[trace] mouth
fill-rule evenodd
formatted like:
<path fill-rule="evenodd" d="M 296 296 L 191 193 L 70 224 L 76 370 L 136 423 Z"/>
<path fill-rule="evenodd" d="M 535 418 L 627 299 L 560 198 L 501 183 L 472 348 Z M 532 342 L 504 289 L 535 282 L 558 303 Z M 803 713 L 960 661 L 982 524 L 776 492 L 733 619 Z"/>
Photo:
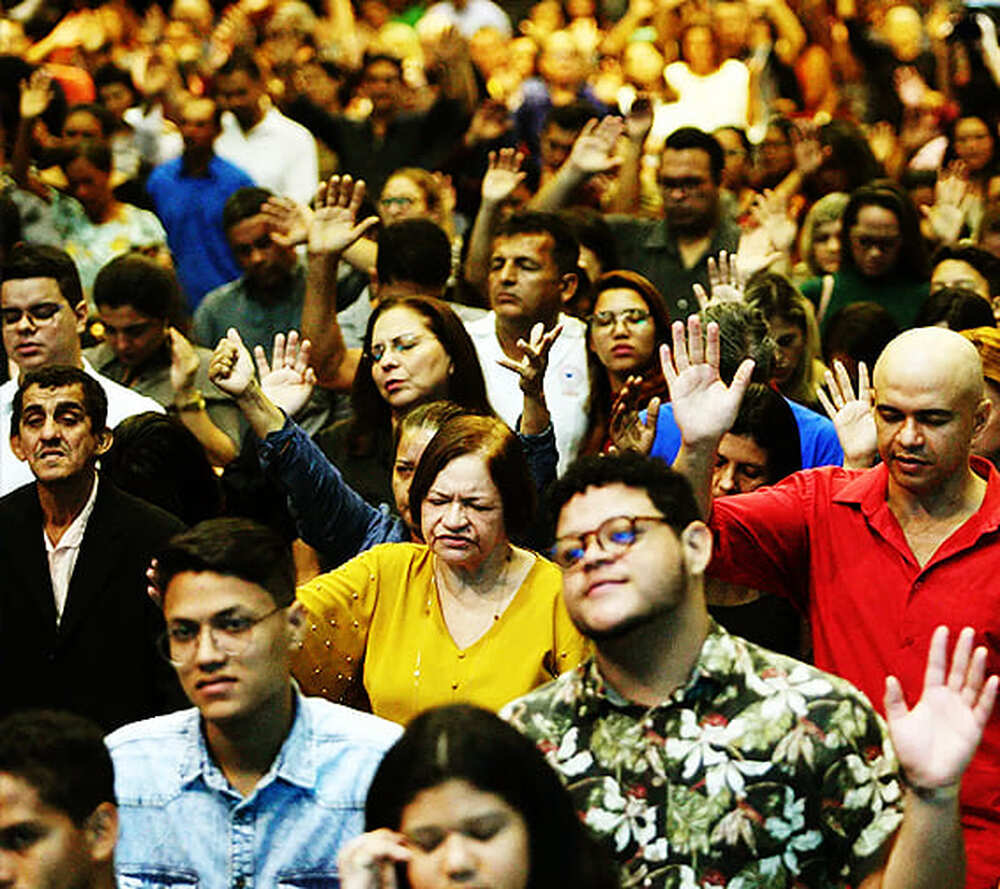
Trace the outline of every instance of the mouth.
<path fill-rule="evenodd" d="M 585 593 L 585 598 L 597 597 L 617 589 L 624 581 L 620 579 L 608 578 L 593 580 L 587 587 Z"/>
<path fill-rule="evenodd" d="M 625 344 L 621 344 L 612 348 L 611 353 L 613 357 L 630 357 L 635 354 L 635 350 L 632 346 Z"/>
<path fill-rule="evenodd" d="M 897 454 L 892 457 L 893 462 L 898 466 L 905 471 L 917 471 L 929 465 L 929 461 L 912 455 L 904 454 Z"/>
<path fill-rule="evenodd" d="M 201 680 L 196 683 L 195 687 L 198 692 L 209 696 L 221 694 L 225 694 L 237 681 L 230 677 L 212 677 L 212 678 Z"/>
<path fill-rule="evenodd" d="M 386 392 L 391 394 L 402 388 L 405 384 L 405 380 L 397 379 L 387 381 L 383 384 Z"/>
<path fill-rule="evenodd" d="M 435 542 L 442 545 L 453 548 L 472 548 L 475 544 L 471 539 L 458 535 L 436 535 Z"/>

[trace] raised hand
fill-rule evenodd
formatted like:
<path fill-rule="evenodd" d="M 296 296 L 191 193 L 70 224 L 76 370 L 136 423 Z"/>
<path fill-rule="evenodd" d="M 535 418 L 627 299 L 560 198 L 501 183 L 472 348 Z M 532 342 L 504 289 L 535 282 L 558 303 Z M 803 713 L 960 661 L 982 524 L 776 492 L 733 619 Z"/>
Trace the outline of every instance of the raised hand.
<path fill-rule="evenodd" d="M 829 394 L 821 387 L 817 392 L 818 398 L 834 425 L 843 451 L 845 468 L 868 468 L 873 465 L 877 454 L 877 437 L 873 410 L 874 404 L 867 366 L 864 362 L 859 362 L 858 387 L 856 396 L 846 368 L 838 359 L 832 371 L 825 371 L 825 384 Z"/>
<path fill-rule="evenodd" d="M 921 212 L 930 223 L 935 236 L 943 243 L 950 244 L 957 241 L 962 229 L 971 200 L 967 168 L 963 162 L 955 161 L 940 173 L 935 188 L 935 202 L 933 206 L 920 205 Z"/>
<path fill-rule="evenodd" d="M 710 322 L 703 341 L 700 317 L 693 315 L 688 317 L 686 341 L 684 322 L 675 321 L 671 327 L 672 345 L 663 344 L 660 348 L 661 365 L 671 398 L 675 421 L 686 445 L 716 444 L 734 423 L 744 394 L 751 379 L 754 363 L 752 359 L 745 359 L 736 371 L 732 383 L 727 386 L 719 377 L 719 329 L 716 323 Z"/>
<path fill-rule="evenodd" d="M 652 398 L 646 406 L 646 417 L 644 421 L 640 414 L 642 406 L 638 401 L 641 395 L 642 376 L 630 376 L 621 389 L 613 402 L 609 423 L 609 436 L 613 450 L 620 453 L 632 452 L 647 456 L 651 453 L 655 440 L 658 417 L 661 401 L 659 397 Z"/>
<path fill-rule="evenodd" d="M 171 357 L 170 380 L 172 388 L 175 393 L 181 393 L 192 389 L 200 362 L 194 347 L 176 328 L 170 327 L 167 332 L 170 341 Z"/>
<path fill-rule="evenodd" d="M 281 408 L 290 416 L 294 416 L 307 402 L 316 383 L 316 376 L 309 364 L 311 345 L 309 340 L 300 341 L 298 331 L 292 330 L 286 335 L 279 333 L 275 335 L 270 365 L 262 345 L 255 346 L 254 353 L 262 391 L 274 404 Z"/>
<path fill-rule="evenodd" d="M 52 77 L 46 70 L 39 68 L 32 73 L 28 79 L 20 81 L 20 114 L 23 119 L 33 119 L 42 115 L 49 106 L 53 98 Z"/>
<path fill-rule="evenodd" d="M 273 195 L 261 206 L 261 213 L 269 222 L 271 229 L 271 239 L 281 247 L 294 247 L 307 241 L 309 228 L 314 215 L 309 208 L 288 197 Z"/>
<path fill-rule="evenodd" d="M 225 337 L 219 341 L 213 353 L 209 366 L 209 377 L 219 389 L 235 398 L 242 397 L 255 381 L 253 362 L 249 352 L 243 342 L 238 331 L 234 328 L 229 328 Z"/>
<path fill-rule="evenodd" d="M 497 139 L 513 127 L 513 121 L 507 108 L 503 103 L 492 100 L 488 100 L 481 103 L 474 112 L 465 136 L 465 143 L 470 146 L 482 142 L 490 142 Z"/>
<path fill-rule="evenodd" d="M 338 856 L 338 864 L 342 889 L 399 889 L 396 877 L 396 864 L 410 862 L 414 853 L 407 845 L 407 839 L 403 834 L 383 828 L 355 837 L 343 846 Z"/>
<path fill-rule="evenodd" d="M 621 163 L 621 158 L 614 155 L 618 140 L 624 130 L 624 122 L 620 117 L 609 115 L 599 121 L 592 119 L 585 124 L 575 142 L 566 163 L 571 166 L 579 173 L 585 175 L 606 172 L 616 169 Z"/>
<path fill-rule="evenodd" d="M 718 258 L 709 257 L 707 262 L 710 293 L 706 293 L 704 287 L 698 283 L 693 284 L 693 291 L 700 308 L 705 308 L 709 303 L 726 302 L 743 302 L 746 275 L 741 272 L 735 254 L 730 254 L 724 250 L 719 253 Z"/>
<path fill-rule="evenodd" d="M 654 117 L 652 103 L 647 95 L 639 94 L 634 100 L 624 120 L 624 132 L 628 139 L 639 147 L 643 146 L 652 127 Z"/>
<path fill-rule="evenodd" d="M 920 699 L 911 710 L 907 707 L 900 684 L 894 675 L 886 678 L 885 710 L 891 740 L 906 779 L 916 790 L 948 797 L 957 795 L 962 775 L 979 743 L 996 699 L 998 676 L 985 677 L 987 650 L 982 645 L 973 651 L 974 631 L 970 626 L 962 629 L 955 646 L 950 667 L 947 660 L 948 627 L 938 626 L 933 635 L 929 649 L 923 689 Z"/>
<path fill-rule="evenodd" d="M 497 360 L 498 364 L 513 371 L 520 376 L 519 384 L 522 392 L 528 397 L 541 398 L 543 394 L 543 384 L 550 351 L 553 344 L 562 332 L 563 327 L 560 323 L 546 333 L 543 323 L 539 322 L 533 326 L 529 336 L 529 342 L 519 338 L 517 345 L 523 353 L 520 361 L 503 358 Z"/>
<path fill-rule="evenodd" d="M 508 199 L 524 179 L 526 174 L 520 170 L 524 159 L 524 154 L 512 148 L 503 148 L 498 151 L 490 151 L 488 158 L 488 167 L 481 186 L 482 202 L 495 206 Z"/>
<path fill-rule="evenodd" d="M 804 177 L 810 176 L 817 171 L 832 152 L 831 147 L 822 145 L 815 130 L 804 131 L 793 147 L 797 171 Z"/>
<path fill-rule="evenodd" d="M 783 253 L 789 253 L 797 233 L 796 222 L 788 216 L 788 198 L 779 192 L 768 189 L 762 194 L 755 197 L 751 210 L 751 214 L 760 227 L 766 232 L 773 250 Z"/>
<path fill-rule="evenodd" d="M 329 182 L 320 184 L 315 200 L 316 208 L 308 232 L 308 248 L 311 253 L 341 253 L 357 241 L 378 222 L 378 217 L 372 216 L 355 225 L 355 220 L 365 193 L 365 184 L 363 180 L 354 181 L 349 175 L 330 177 Z"/>

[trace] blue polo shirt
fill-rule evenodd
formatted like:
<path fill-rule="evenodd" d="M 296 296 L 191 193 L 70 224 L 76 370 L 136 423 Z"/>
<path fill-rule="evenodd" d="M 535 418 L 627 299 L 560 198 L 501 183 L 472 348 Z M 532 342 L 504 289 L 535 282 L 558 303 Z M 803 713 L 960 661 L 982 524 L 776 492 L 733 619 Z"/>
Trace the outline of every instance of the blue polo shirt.
<path fill-rule="evenodd" d="M 154 202 L 156 212 L 167 232 L 168 244 L 173 255 L 178 276 L 190 310 L 194 310 L 208 292 L 238 277 L 242 273 L 232 254 L 222 223 L 222 209 L 227 200 L 238 188 L 255 185 L 253 181 L 244 171 L 214 155 L 203 178 L 185 175 L 182 157 L 160 165 L 150 174 L 146 187 Z"/>

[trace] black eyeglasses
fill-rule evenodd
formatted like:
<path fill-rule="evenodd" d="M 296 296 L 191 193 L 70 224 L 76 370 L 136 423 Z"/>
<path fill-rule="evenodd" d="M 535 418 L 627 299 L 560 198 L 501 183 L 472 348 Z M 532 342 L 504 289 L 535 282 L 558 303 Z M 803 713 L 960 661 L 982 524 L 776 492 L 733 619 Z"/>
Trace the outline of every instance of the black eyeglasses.
<path fill-rule="evenodd" d="M 24 310 L 12 307 L 0 309 L 0 319 L 5 326 L 12 326 L 20 322 L 25 313 L 35 324 L 43 324 L 55 317 L 62 307 L 60 303 L 54 302 L 43 302 L 29 306 Z"/>
<path fill-rule="evenodd" d="M 563 569 L 570 569 L 576 566 L 583 558 L 590 538 L 594 538 L 601 549 L 610 556 L 619 556 L 633 545 L 642 532 L 637 526 L 639 522 L 667 523 L 664 516 L 616 516 L 603 521 L 597 529 L 574 536 L 569 536 L 557 539 L 550 550 L 551 559 Z"/>
<path fill-rule="evenodd" d="M 643 325 L 649 321 L 651 315 L 647 310 L 636 308 L 629 308 L 618 311 L 605 310 L 593 313 L 588 319 L 593 326 L 599 328 L 607 328 L 613 326 L 620 320 L 629 328 Z"/>

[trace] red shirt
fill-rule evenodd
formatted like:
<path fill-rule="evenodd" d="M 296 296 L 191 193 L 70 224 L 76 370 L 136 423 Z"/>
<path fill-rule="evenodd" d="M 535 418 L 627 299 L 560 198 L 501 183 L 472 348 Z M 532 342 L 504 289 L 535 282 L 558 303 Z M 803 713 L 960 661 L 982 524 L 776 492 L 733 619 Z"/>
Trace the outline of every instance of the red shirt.
<path fill-rule="evenodd" d="M 930 638 L 938 624 L 948 625 L 952 646 L 962 626 L 973 626 L 977 643 L 988 646 L 987 673 L 1000 673 L 1000 477 L 987 461 L 972 457 L 973 470 L 988 481 L 982 507 L 942 544 L 921 569 L 887 503 L 888 472 L 884 465 L 862 472 L 826 467 L 798 472 L 776 486 L 748 494 L 715 499 L 710 523 L 716 549 L 708 572 L 723 579 L 789 597 L 810 617 L 816 666 L 854 682 L 883 714 L 884 678 L 891 673 L 899 679 L 910 707 L 920 698 Z M 964 777 L 961 799 L 968 857 L 968 887 L 997 886 L 1000 870 L 1000 707 L 994 709 L 980 746 Z"/>

